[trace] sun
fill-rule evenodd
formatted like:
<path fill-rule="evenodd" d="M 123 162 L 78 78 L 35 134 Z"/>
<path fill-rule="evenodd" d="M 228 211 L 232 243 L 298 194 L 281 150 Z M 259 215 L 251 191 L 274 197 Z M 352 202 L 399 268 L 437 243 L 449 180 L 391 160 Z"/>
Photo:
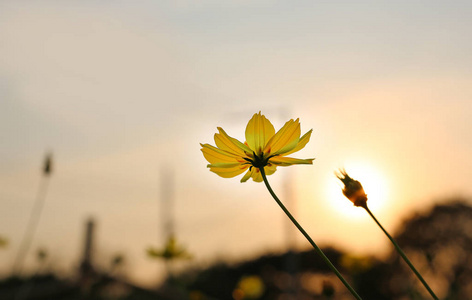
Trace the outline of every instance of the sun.
<path fill-rule="evenodd" d="M 351 177 L 361 183 L 368 197 L 368 205 L 370 210 L 379 214 L 385 207 L 389 200 L 388 197 L 387 186 L 385 182 L 385 178 L 382 174 L 369 164 L 358 162 L 360 163 L 345 163 L 343 167 L 349 175 Z M 327 200 L 332 209 L 342 217 L 345 218 L 345 217 L 354 219 L 367 217 L 364 209 L 355 206 L 342 194 L 343 183 L 333 174 L 327 180 Z"/>

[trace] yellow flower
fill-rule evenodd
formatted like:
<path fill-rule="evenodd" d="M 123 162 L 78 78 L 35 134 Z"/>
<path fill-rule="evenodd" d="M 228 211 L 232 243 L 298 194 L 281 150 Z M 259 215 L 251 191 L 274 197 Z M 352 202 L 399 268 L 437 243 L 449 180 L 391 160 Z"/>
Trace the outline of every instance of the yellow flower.
<path fill-rule="evenodd" d="M 342 191 L 343 193 L 349 200 L 353 202 L 354 206 L 366 207 L 367 196 L 360 182 L 352 178 L 347 174 L 345 170 L 340 170 L 340 173 L 336 173 L 336 175 L 345 185 Z"/>
<path fill-rule="evenodd" d="M 313 159 L 298 159 L 285 156 L 303 149 L 309 140 L 312 132 L 312 129 L 301 137 L 299 119 L 293 120 L 289 120 L 276 134 L 274 128 L 270 121 L 260 112 L 253 115 L 248 123 L 245 132 L 246 142 L 243 143 L 234 138 L 228 136 L 222 128 L 218 127 L 218 132 L 214 136 L 216 147 L 208 144 L 201 144 L 203 155 L 209 163 L 207 166 L 213 172 L 222 177 L 227 178 L 235 177 L 247 170 L 246 174 L 242 177 L 241 182 L 245 182 L 252 177 L 254 181 L 259 182 L 263 181 L 259 168 L 264 167 L 265 175 L 270 175 L 275 172 L 277 166 L 289 166 L 295 164 L 312 164 Z"/>
<path fill-rule="evenodd" d="M 256 275 L 249 276 L 245 276 L 240 279 L 235 290 L 233 292 L 233 299 L 237 300 L 246 299 L 259 299 L 263 294 L 265 289 L 265 285 L 260 277 Z"/>
<path fill-rule="evenodd" d="M 170 235 L 168 239 L 164 248 L 165 249 L 159 250 L 150 247 L 150 248 L 147 249 L 147 252 L 150 257 L 157 257 L 162 258 L 166 260 L 169 260 L 179 258 L 183 258 L 190 259 L 191 255 L 184 248 L 177 244 L 177 242 L 174 236 Z"/>

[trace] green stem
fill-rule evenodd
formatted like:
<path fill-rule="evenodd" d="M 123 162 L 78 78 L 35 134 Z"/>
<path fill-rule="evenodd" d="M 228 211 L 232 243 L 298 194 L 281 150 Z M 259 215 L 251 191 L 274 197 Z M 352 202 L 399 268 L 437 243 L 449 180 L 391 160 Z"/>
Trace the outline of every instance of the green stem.
<path fill-rule="evenodd" d="M 22 270 L 23 265 L 27 252 L 28 252 L 34 237 L 41 215 L 42 210 L 45 202 L 49 180 L 48 175 L 43 174 L 40 182 L 35 202 L 31 212 L 27 226 L 25 231 L 18 251 L 14 261 L 13 270 L 13 275 L 19 276 Z"/>
<path fill-rule="evenodd" d="M 362 299 L 344 278 L 341 274 L 311 238 L 308 234 L 292 215 L 278 198 L 272 189 L 266 177 L 265 172 L 263 167 L 259 168 L 265 184 L 270 193 L 279 206 L 298 229 L 305 237 L 308 240 L 315 250 L 328 265 L 329 267 L 336 275 L 346 287 L 355 298 L 359 300 L 363 300 Z"/>
<path fill-rule="evenodd" d="M 421 282 L 435 300 L 439 300 L 432 290 L 426 282 L 421 275 L 416 269 L 406 255 L 393 238 L 384 228 L 369 209 L 366 204 L 365 206 L 362 206 L 369 214 L 381 229 L 387 236 L 393 244 L 398 252 L 412 270 L 416 275 Z"/>

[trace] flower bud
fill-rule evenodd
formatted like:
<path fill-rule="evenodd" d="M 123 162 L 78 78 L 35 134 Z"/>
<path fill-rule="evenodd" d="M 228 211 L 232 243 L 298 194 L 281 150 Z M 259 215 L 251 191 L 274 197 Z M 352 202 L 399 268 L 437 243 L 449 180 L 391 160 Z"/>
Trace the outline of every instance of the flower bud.
<path fill-rule="evenodd" d="M 49 176 L 52 172 L 52 163 L 53 165 L 52 159 L 52 155 L 51 153 L 47 153 L 45 158 L 43 168 L 43 173 L 45 176 Z"/>
<path fill-rule="evenodd" d="M 345 170 L 340 170 L 340 174 L 336 174 L 337 178 L 341 180 L 344 184 L 344 187 L 342 191 L 345 196 L 356 206 L 366 207 L 367 196 L 360 182 L 352 178 L 347 174 Z"/>

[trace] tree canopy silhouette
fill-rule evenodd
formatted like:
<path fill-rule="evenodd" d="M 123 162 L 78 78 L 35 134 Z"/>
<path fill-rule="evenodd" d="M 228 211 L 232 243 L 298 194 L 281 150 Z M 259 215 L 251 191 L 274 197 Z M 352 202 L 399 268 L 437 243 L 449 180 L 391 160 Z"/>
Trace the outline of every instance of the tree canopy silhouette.
<path fill-rule="evenodd" d="M 434 289 L 442 299 L 472 299 L 472 207 L 463 199 L 448 200 L 446 204 L 437 205 L 424 215 L 417 214 L 405 221 L 396 237 L 397 242 L 402 245 L 403 249 L 434 286 Z M 411 273 L 399 259 L 398 255 L 392 254 L 392 276 L 389 283 L 392 295 L 408 295 L 412 298 L 416 295 L 424 295 L 423 290 L 412 277 Z"/>

